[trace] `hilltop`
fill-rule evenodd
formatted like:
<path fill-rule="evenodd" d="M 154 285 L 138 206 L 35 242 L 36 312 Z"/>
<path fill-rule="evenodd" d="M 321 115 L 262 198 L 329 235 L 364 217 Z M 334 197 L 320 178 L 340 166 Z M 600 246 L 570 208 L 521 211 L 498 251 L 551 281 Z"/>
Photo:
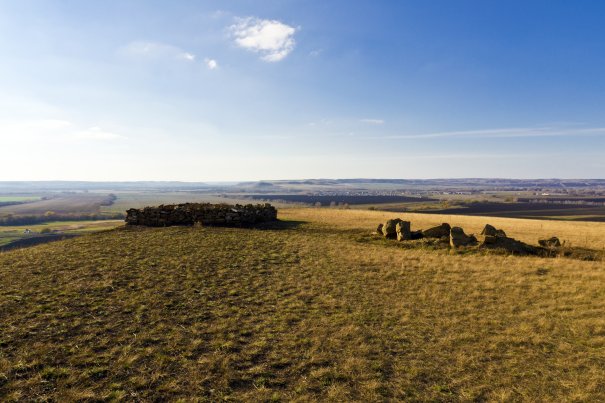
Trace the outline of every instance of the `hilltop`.
<path fill-rule="evenodd" d="M 604 250 L 605 223 L 567 222 L 327 209 L 297 208 L 279 210 L 280 223 L 257 228 L 122 228 L 0 254 L 0 400 L 45 400 L 111 399 L 144 400 L 198 398 L 203 401 L 234 400 L 331 400 L 335 401 L 402 400 L 605 400 L 605 360 L 602 353 L 605 343 L 605 267 L 603 262 L 556 258 L 521 257 L 484 253 L 459 253 L 410 247 L 372 235 L 377 223 L 396 216 L 411 221 L 415 228 L 427 228 L 445 221 L 477 233 L 487 222 L 505 230 L 509 235 L 528 243 L 555 235 L 575 246 Z"/>

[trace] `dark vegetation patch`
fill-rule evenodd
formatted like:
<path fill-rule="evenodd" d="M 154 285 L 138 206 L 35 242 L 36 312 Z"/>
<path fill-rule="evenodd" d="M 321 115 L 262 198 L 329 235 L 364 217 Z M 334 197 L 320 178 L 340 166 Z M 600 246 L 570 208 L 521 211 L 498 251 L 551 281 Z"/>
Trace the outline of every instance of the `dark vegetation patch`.
<path fill-rule="evenodd" d="M 578 220 L 601 222 L 605 220 L 605 206 L 599 207 L 588 205 L 562 204 L 532 203 L 508 203 L 486 202 L 480 202 L 476 203 L 465 203 L 460 206 L 440 209 L 422 210 L 414 211 L 420 213 L 462 215 L 479 216 L 489 216 L 515 218 L 529 218 L 542 219 L 546 218 L 555 219 L 558 217 L 562 219 L 573 219 L 573 216 L 579 216 Z"/>
<path fill-rule="evenodd" d="M 68 239 L 79 235 L 75 234 L 44 234 L 25 238 L 15 240 L 4 245 L 0 245 L 0 252 L 7 251 L 13 249 L 29 247 L 45 243 Z"/>
<path fill-rule="evenodd" d="M 406 202 L 418 202 L 435 201 L 437 200 L 424 197 L 394 196 L 388 195 L 320 195 L 275 194 L 259 194 L 255 195 L 247 195 L 246 197 L 257 200 L 269 200 L 289 202 L 311 204 L 321 203 L 323 206 L 328 206 L 332 203 L 344 203 L 352 205 L 359 204 L 372 204 Z"/>

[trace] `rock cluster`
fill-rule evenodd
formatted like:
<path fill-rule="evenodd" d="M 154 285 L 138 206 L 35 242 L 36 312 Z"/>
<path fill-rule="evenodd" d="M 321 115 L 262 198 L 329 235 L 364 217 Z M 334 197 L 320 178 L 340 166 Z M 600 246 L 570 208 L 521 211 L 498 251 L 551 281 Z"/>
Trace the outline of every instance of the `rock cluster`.
<path fill-rule="evenodd" d="M 226 226 L 237 226 L 248 225 L 256 223 L 273 221 L 277 220 L 277 210 L 271 204 L 243 205 L 213 204 L 204 203 L 187 203 L 175 205 L 161 205 L 157 207 L 146 207 L 142 209 L 129 209 L 125 220 L 127 225 L 138 225 L 156 227 L 183 225 Z"/>
<path fill-rule="evenodd" d="M 480 235 L 467 235 L 461 227 L 452 227 L 446 223 L 424 230 L 411 231 L 411 223 L 397 218 L 386 221 L 386 223 L 378 225 L 377 232 L 386 238 L 401 241 L 405 241 L 425 238 L 433 244 L 442 244 L 445 248 L 448 244 L 451 248 L 468 247 L 475 246 L 480 249 L 496 249 L 505 251 L 512 254 L 529 255 L 548 255 L 547 252 L 555 250 L 561 246 L 559 239 L 555 237 L 549 239 L 539 240 L 540 247 L 530 245 L 507 236 L 505 231 L 496 228 L 489 224 L 485 225 Z"/>
<path fill-rule="evenodd" d="M 479 237 L 480 243 L 479 247 L 486 249 L 499 249 L 504 250 L 510 253 L 524 255 L 539 255 L 540 249 L 536 247 L 506 236 L 506 233 L 502 230 L 498 229 L 488 224 L 484 228 Z"/>

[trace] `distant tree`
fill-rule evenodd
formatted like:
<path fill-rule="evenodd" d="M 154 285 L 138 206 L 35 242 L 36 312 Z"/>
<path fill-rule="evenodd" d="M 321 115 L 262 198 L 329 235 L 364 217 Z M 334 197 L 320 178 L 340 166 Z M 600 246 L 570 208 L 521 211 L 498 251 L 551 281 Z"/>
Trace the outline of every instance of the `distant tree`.
<path fill-rule="evenodd" d="M 43 228 L 40 232 L 42 234 L 47 234 L 52 232 L 51 228 L 47 227 Z"/>

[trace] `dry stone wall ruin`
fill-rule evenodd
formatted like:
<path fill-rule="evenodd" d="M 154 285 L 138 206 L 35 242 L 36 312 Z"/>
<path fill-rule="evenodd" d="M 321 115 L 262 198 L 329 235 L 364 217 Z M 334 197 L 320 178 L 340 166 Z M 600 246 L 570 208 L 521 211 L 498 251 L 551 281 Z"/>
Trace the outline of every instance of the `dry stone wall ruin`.
<path fill-rule="evenodd" d="M 127 225 L 137 225 L 155 227 L 182 225 L 225 226 L 239 226 L 252 225 L 257 223 L 275 221 L 277 220 L 277 209 L 270 204 L 244 205 L 213 204 L 205 203 L 186 203 L 174 205 L 161 205 L 157 207 L 147 207 L 140 209 L 129 209 L 125 220 Z"/>

